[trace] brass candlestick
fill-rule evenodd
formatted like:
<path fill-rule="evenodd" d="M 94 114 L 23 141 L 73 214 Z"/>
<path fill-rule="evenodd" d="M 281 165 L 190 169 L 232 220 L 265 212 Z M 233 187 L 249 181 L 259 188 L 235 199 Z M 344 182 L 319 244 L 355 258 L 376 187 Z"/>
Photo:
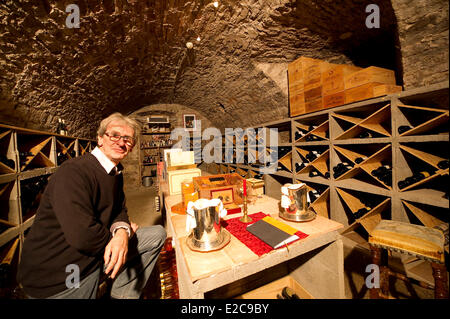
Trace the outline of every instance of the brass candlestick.
<path fill-rule="evenodd" d="M 252 218 L 248 216 L 247 201 L 247 196 L 244 196 L 244 200 L 243 205 L 244 214 L 239 220 L 244 223 L 247 223 L 252 222 Z"/>

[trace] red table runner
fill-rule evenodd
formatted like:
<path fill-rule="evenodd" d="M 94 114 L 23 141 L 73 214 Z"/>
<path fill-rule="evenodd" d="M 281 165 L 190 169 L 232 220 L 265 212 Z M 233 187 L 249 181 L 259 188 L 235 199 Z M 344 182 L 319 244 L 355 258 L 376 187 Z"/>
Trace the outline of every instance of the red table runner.
<path fill-rule="evenodd" d="M 251 223 L 243 223 L 238 220 L 242 217 L 237 217 L 232 219 L 222 220 L 222 226 L 243 243 L 251 250 L 259 256 L 261 256 L 273 250 L 273 248 L 246 230 L 247 226 L 269 215 L 259 212 L 249 215 L 253 220 Z M 298 240 L 306 238 L 308 235 L 298 230 L 295 234 L 300 238 Z"/>

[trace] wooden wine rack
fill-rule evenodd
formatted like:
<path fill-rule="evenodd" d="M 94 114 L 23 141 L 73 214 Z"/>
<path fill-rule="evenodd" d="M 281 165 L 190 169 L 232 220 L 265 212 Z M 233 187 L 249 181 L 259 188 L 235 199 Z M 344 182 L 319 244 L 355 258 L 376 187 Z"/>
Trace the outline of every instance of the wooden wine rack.
<path fill-rule="evenodd" d="M 285 183 L 303 182 L 311 189 L 320 189 L 320 195 L 310 206 L 320 215 L 345 224 L 342 234 L 355 231 L 365 239 L 381 219 L 389 219 L 426 225 L 432 227 L 449 221 L 448 179 L 448 168 L 442 169 L 437 166 L 441 160 L 448 160 L 449 136 L 448 120 L 449 114 L 448 81 L 428 87 L 416 89 L 314 112 L 291 118 L 262 124 L 252 128 L 278 128 L 279 136 L 279 146 L 291 147 L 292 151 L 278 159 L 281 169 L 272 174 L 264 175 L 266 194 L 280 200 L 281 193 L 280 188 Z M 209 165 L 209 173 L 227 173 L 231 170 L 235 170 L 242 176 L 251 177 L 259 172 L 259 162 L 252 165 L 229 163 Z M 397 183 L 411 175 L 422 167 L 432 171 L 431 175 L 400 190 Z M 392 178 L 387 184 L 370 173 L 382 165 L 389 165 L 392 169 Z M 350 163 L 354 166 L 336 179 L 333 175 L 333 167 L 343 161 Z M 364 215 L 355 217 L 355 213 L 363 206 L 366 199 L 372 202 L 370 210 Z M 315 149 L 321 153 L 312 162 L 306 159 L 307 154 Z M 411 129 L 400 134 L 397 127 L 411 125 Z M 310 170 L 317 170 L 320 174 L 314 177 L 309 176 Z M 306 164 L 300 170 L 296 171 L 296 162 Z M 324 176 L 329 171 L 329 177 Z"/>
<path fill-rule="evenodd" d="M 62 163 L 58 158 L 66 160 L 86 153 L 92 150 L 95 144 L 94 140 L 79 138 L 0 124 L 0 154 L 5 161 L 7 160 L 10 165 L 0 162 L 0 263 L 8 256 L 14 256 L 14 263 L 17 264 L 21 251 L 26 232 L 34 221 L 35 207 L 27 212 L 21 203 L 25 199 L 22 193 L 22 187 L 27 181 L 54 173 Z M 25 154 L 29 156 L 20 156 Z"/>

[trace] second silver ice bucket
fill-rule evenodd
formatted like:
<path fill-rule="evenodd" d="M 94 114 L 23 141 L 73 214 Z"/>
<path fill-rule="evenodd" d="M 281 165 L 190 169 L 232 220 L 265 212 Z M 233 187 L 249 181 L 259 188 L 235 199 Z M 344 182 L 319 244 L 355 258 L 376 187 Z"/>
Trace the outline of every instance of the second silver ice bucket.
<path fill-rule="evenodd" d="M 307 191 L 307 187 L 304 183 L 296 184 L 292 184 L 288 183 L 281 187 L 282 196 L 281 197 L 281 209 L 279 213 L 279 216 L 284 219 L 291 221 L 300 222 L 311 221 L 316 217 L 316 213 L 309 208 L 309 203 Z"/>
<path fill-rule="evenodd" d="M 212 199 L 210 200 L 201 198 L 193 202 L 189 202 L 187 206 L 186 223 L 187 232 L 191 232 L 187 238 L 187 244 L 190 249 L 196 251 L 205 252 L 217 250 L 222 248 L 230 242 L 230 235 L 228 231 L 221 227 L 221 218 L 225 217 L 227 213 L 226 209 L 223 208 L 223 205 L 220 199 Z"/>

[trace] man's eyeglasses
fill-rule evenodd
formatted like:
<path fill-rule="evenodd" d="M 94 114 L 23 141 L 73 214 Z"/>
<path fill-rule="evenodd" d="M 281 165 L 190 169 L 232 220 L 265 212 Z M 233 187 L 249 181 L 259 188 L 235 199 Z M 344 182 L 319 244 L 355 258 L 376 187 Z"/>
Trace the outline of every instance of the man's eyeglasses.
<path fill-rule="evenodd" d="M 105 132 L 105 135 L 109 137 L 109 139 L 113 142 L 117 142 L 122 138 L 124 142 L 127 146 L 134 146 L 135 142 L 135 140 L 133 137 L 129 136 L 121 136 L 118 134 L 112 134 L 110 135 L 109 133 Z"/>

